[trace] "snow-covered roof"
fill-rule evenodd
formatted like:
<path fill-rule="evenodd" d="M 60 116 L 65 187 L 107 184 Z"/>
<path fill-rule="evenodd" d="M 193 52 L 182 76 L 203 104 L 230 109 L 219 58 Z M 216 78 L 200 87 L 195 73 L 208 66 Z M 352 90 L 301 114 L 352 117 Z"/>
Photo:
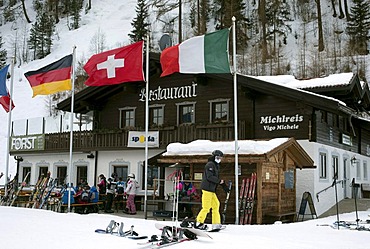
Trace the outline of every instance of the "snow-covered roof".
<path fill-rule="evenodd" d="M 289 75 L 269 76 L 257 76 L 256 78 L 266 81 L 271 82 L 293 88 L 303 89 L 321 87 L 335 86 L 346 85 L 350 84 L 351 80 L 355 74 L 351 73 L 338 73 L 340 74 L 335 74 L 324 77 L 305 80 L 298 80 L 293 76 Z"/>
<path fill-rule="evenodd" d="M 180 143 L 172 143 L 167 146 L 167 152 L 164 153 L 163 156 L 198 155 L 211 155 L 212 151 L 216 150 L 220 150 L 226 155 L 235 155 L 235 142 L 233 141 L 228 142 L 222 141 L 222 142 L 206 140 L 196 140 L 186 144 Z M 268 152 L 282 144 L 288 141 L 289 138 L 275 138 L 275 139 L 259 141 L 251 140 L 238 140 L 238 154 L 254 154 L 258 155 L 267 153 Z"/>

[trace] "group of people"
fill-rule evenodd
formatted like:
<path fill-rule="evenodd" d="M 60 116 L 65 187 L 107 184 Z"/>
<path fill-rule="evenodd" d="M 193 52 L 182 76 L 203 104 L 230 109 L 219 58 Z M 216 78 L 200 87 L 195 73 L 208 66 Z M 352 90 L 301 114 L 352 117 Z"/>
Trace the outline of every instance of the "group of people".
<path fill-rule="evenodd" d="M 113 213 L 112 206 L 114 198 L 120 198 L 121 194 L 123 197 L 121 198 L 127 199 L 125 209 L 122 211 L 125 213 L 132 214 L 132 215 L 136 214 L 135 198 L 137 190 L 139 187 L 139 185 L 135 178 L 135 176 L 133 173 L 129 174 L 127 178 L 127 182 L 123 181 L 122 177 L 118 177 L 117 173 L 112 173 L 111 178 L 110 176 L 107 180 L 104 174 L 99 175 L 99 183 L 97 184 L 99 191 L 100 196 L 106 196 L 105 203 L 105 213 Z"/>
<path fill-rule="evenodd" d="M 223 157 L 223 152 L 219 150 L 213 150 L 211 158 L 210 156 L 205 166 L 202 178 L 201 186 L 202 194 L 202 208 L 196 217 L 195 221 L 194 228 L 203 230 L 207 229 L 207 225 L 204 223 L 207 216 L 210 211 L 212 212 L 212 229 L 221 229 L 221 219 L 219 211 L 220 203 L 216 194 L 216 189 L 218 185 L 221 185 L 225 191 L 228 191 L 224 180 L 219 178 L 219 169 L 221 161 Z M 127 198 L 125 213 L 132 214 L 136 214 L 136 209 L 134 200 L 136 195 L 136 191 L 139 186 L 138 182 L 135 179 L 135 175 L 132 173 L 128 175 L 128 179 L 126 185 L 122 180 L 122 178 L 117 178 L 117 174 L 113 173 L 107 181 L 103 173 L 99 177 L 100 181 L 97 185 L 99 189 L 99 194 L 103 195 L 106 194 L 106 201 L 105 212 L 112 212 L 112 204 L 114 196 L 116 196 L 120 193 L 123 193 L 123 198 Z M 188 182 L 185 181 L 178 184 L 177 189 L 181 198 L 192 195 L 195 191 L 195 188 Z M 180 209 L 191 210 L 191 207 L 184 205 Z"/>

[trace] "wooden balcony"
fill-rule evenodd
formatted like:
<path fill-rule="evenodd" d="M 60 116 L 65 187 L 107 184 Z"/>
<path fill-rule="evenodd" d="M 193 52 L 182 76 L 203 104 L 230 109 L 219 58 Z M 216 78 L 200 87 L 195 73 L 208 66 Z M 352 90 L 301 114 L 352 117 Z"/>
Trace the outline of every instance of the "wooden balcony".
<path fill-rule="evenodd" d="M 234 140 L 234 124 L 229 123 L 225 124 L 193 125 L 186 125 L 162 127 L 155 129 L 150 129 L 150 131 L 159 131 L 160 148 L 165 148 L 170 143 L 176 142 L 187 143 L 198 139 L 218 141 L 230 141 Z M 110 131 L 109 130 L 103 131 L 93 130 L 95 131 L 75 131 L 73 134 L 73 151 L 85 151 L 108 150 L 120 150 L 127 149 L 128 137 L 128 131 L 124 130 Z M 69 151 L 69 143 L 70 132 L 65 132 L 63 133 L 59 133 L 45 134 L 45 152 L 62 151 Z M 238 135 L 239 139 L 247 139 L 248 130 L 251 128 L 247 127 L 245 121 L 240 121 L 238 125 Z"/>

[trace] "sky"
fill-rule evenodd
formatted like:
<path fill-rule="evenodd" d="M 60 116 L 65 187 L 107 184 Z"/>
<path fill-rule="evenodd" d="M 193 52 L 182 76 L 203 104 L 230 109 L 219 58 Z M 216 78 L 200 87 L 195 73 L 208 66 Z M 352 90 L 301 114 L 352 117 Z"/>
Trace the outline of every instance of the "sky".
<path fill-rule="evenodd" d="M 74 213 L 61 213 L 45 210 L 8 207 L 0 207 L 0 233 L 1 249 L 18 249 L 31 248 L 44 249 L 87 248 L 91 249 L 112 248 L 144 248 L 145 246 L 136 244 L 147 240 L 133 240 L 108 234 L 95 233 L 95 229 L 105 229 L 111 220 L 124 224 L 123 231 L 128 231 L 133 224 L 136 233 L 143 236 L 161 235 L 161 231 L 155 228 L 155 223 L 170 225 L 177 224 L 171 221 L 159 221 L 106 214 L 92 214 L 82 215 Z M 209 233 L 212 239 L 202 237 L 197 240 L 184 242 L 168 248 L 204 248 L 223 249 L 227 248 L 280 249 L 321 249 L 326 248 L 347 249 L 351 248 L 362 249 L 368 249 L 370 232 L 344 229 L 334 229 L 329 226 L 338 219 L 335 215 L 326 218 L 314 219 L 301 222 L 286 224 L 258 225 L 226 225 L 226 229 L 216 233 Z M 357 213 L 340 214 L 340 220 L 355 221 Z M 358 217 L 363 220 L 369 219 L 370 210 L 358 212 Z"/>

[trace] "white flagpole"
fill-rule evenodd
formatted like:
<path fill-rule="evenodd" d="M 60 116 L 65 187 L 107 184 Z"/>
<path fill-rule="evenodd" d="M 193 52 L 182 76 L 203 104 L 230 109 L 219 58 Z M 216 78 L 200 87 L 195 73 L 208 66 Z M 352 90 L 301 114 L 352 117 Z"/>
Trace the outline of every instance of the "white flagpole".
<path fill-rule="evenodd" d="M 149 99 L 148 101 L 149 85 L 149 34 L 147 35 L 146 50 L 146 88 L 145 109 L 145 164 L 144 168 L 145 168 L 144 172 L 145 176 L 145 184 L 144 205 L 144 218 L 147 219 L 147 198 L 148 178 L 148 136 L 149 116 L 149 109 L 148 105 Z"/>
<path fill-rule="evenodd" d="M 14 69 L 14 62 L 15 58 L 13 57 L 11 57 L 11 71 L 10 76 L 11 74 L 10 85 L 10 99 L 8 117 L 8 127 L 7 136 L 6 155 L 6 160 L 5 167 L 6 165 L 5 174 L 5 194 L 7 191 L 8 178 L 9 168 L 9 162 L 10 146 L 11 128 L 12 110 L 13 104 L 12 100 L 13 96 L 13 89 Z M 18 173 L 17 171 L 16 174 Z"/>
<path fill-rule="evenodd" d="M 238 195 L 239 191 L 238 182 L 238 171 L 239 167 L 238 166 L 238 118 L 237 97 L 237 77 L 236 68 L 237 70 L 236 63 L 236 34 L 235 23 L 236 19 L 233 15 L 232 19 L 233 25 L 233 68 L 234 90 L 234 126 L 235 132 L 234 130 L 235 136 L 235 195 L 236 211 L 236 215 L 235 224 L 239 224 L 239 210 Z"/>
<path fill-rule="evenodd" d="M 72 181 L 71 177 L 72 173 L 72 169 L 73 145 L 73 126 L 74 106 L 74 102 L 75 82 L 75 64 L 76 50 L 76 46 L 74 46 L 73 49 L 72 68 L 72 73 L 71 77 L 72 77 L 71 81 L 72 85 L 71 98 L 71 104 L 70 123 L 70 143 L 69 162 L 68 177 L 69 187 L 67 184 L 68 190 L 68 212 L 71 212 L 70 208 L 71 204 L 70 202 L 71 196 L 71 188 L 72 186 L 71 181 Z"/>

